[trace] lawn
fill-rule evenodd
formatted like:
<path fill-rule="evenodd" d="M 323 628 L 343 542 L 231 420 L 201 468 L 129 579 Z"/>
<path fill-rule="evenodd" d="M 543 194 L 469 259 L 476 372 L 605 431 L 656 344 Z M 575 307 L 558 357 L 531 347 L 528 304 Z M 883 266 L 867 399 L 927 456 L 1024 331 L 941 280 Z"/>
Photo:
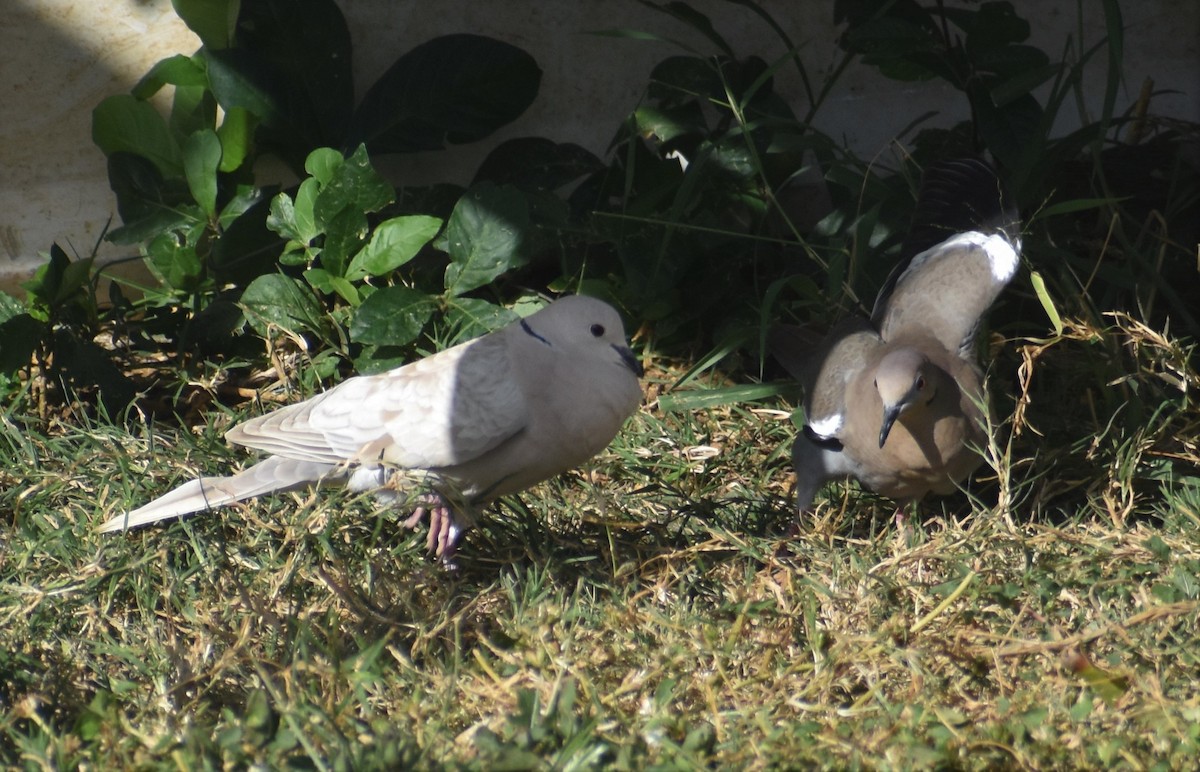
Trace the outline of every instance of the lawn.
<path fill-rule="evenodd" d="M 1195 473 L 1198 412 L 1189 400 L 1200 382 L 1181 346 L 1124 316 L 1103 329 L 1068 322 L 1061 337 L 999 341 L 993 373 L 997 441 L 968 489 L 896 520 L 892 503 L 848 485 L 827 486 L 819 510 L 790 536 L 790 400 L 666 412 L 656 403 L 687 364 L 663 358 L 649 370 L 646 403 L 611 446 L 585 467 L 498 504 L 462 547 L 456 570 L 445 570 L 423 556 L 423 535 L 399 528 L 400 512 L 374 513 L 369 499 L 331 490 L 278 496 L 125 535 L 99 536 L 93 530 L 107 515 L 146 500 L 201 472 L 223 472 L 245 459 L 221 440 L 222 429 L 255 406 L 205 410 L 195 427 L 111 423 L 75 410 L 43 423 L 13 411 L 4 414 L 0 552 L 0 765 L 29 768 L 486 768 L 1071 767 L 1181 768 L 1200 754 L 1200 480 Z M 1118 351 L 1110 366 L 1131 368 L 1122 383 L 1072 379 L 1096 349 Z M 711 374 L 688 385 L 692 390 L 727 385 L 729 377 Z"/>

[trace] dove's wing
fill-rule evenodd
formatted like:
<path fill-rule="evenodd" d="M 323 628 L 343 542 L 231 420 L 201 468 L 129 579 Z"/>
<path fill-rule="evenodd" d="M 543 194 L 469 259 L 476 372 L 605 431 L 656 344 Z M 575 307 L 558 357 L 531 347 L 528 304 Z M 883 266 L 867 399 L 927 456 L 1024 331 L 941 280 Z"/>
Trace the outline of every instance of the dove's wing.
<path fill-rule="evenodd" d="M 882 338 L 889 343 L 899 341 L 910 335 L 930 335 L 948 350 L 968 359 L 973 357 L 974 338 L 981 318 L 1015 274 L 1019 263 L 1019 240 L 1012 241 L 1003 233 L 985 233 L 973 231 L 954 236 L 916 256 L 897 280 L 891 294 L 882 304 L 879 317 L 879 328 Z"/>
<path fill-rule="evenodd" d="M 118 531 L 239 501 L 269 492 L 284 491 L 308 485 L 325 477 L 339 473 L 336 466 L 316 462 L 270 457 L 230 477 L 206 477 L 193 480 L 140 508 L 110 518 L 99 528 L 100 532 Z"/>
<path fill-rule="evenodd" d="M 520 431 L 527 421 L 528 409 L 511 364 L 501 332 L 450 349 L 386 373 L 351 378 L 326 393 L 238 425 L 226 435 L 229 441 L 286 458 L 330 464 L 357 463 L 374 465 L 382 462 L 406 469 L 446 467 L 474 459 Z"/>

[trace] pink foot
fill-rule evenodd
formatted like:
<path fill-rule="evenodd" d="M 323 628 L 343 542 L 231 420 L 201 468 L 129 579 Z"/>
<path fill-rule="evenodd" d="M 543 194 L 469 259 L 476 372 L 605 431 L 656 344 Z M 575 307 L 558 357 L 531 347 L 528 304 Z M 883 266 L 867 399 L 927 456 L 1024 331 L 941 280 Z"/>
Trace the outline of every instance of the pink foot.
<path fill-rule="evenodd" d="M 402 523 L 404 527 L 413 530 L 417 529 L 428 514 L 428 534 L 426 543 L 427 551 L 434 554 L 444 564 L 451 565 L 457 550 L 457 543 L 463 531 L 454 521 L 449 507 L 441 497 L 436 495 L 422 496 L 421 502 L 407 519 Z"/>

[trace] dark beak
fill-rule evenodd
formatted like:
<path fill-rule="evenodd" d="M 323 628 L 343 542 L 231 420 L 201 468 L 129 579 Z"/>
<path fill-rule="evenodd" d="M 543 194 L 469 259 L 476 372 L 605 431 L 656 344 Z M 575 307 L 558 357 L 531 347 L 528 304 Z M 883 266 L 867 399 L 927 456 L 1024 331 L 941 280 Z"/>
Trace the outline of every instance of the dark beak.
<path fill-rule="evenodd" d="M 902 406 L 893 406 L 895 407 L 885 408 L 879 438 L 879 447 L 882 449 L 889 435 L 894 423 L 901 413 Z"/>
<path fill-rule="evenodd" d="M 630 348 L 618 346 L 614 344 L 613 346 L 623 362 L 636 376 L 640 378 L 645 374 L 642 366 Z"/>

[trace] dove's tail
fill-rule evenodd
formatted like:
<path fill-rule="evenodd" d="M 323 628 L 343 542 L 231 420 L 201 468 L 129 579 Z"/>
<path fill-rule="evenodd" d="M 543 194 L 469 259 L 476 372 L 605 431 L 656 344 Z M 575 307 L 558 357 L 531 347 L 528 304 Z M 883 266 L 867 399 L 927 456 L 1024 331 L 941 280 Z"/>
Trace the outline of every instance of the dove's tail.
<path fill-rule="evenodd" d="M 336 477 L 340 469 L 334 465 L 272 456 L 231 477 L 207 477 L 196 479 L 139 508 L 110 518 L 99 529 L 100 533 L 125 530 L 166 519 L 186 515 L 207 509 L 236 502 L 266 493 L 289 490 L 313 484 L 325 478 Z"/>

